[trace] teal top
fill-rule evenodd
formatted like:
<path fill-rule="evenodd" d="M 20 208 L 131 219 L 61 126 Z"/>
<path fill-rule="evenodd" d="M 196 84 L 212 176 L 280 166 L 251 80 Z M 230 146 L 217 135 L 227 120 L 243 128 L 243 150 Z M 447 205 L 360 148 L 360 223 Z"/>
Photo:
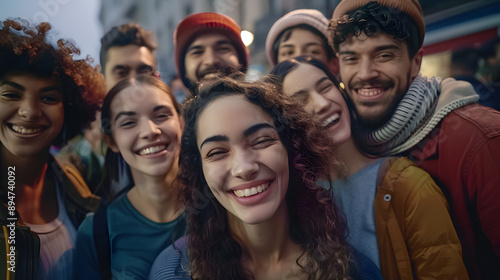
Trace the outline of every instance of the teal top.
<path fill-rule="evenodd" d="M 125 194 L 109 205 L 107 214 L 110 240 L 111 256 L 111 271 L 114 279 L 144 279 L 147 277 L 152 264 L 159 253 L 170 245 L 174 241 L 184 235 L 186 227 L 185 214 L 181 214 L 176 220 L 166 223 L 157 223 L 148 219 L 138 212 L 132 205 Z M 93 229 L 93 215 L 88 215 L 78 229 L 74 261 L 75 278 L 80 279 L 102 279 L 99 270 L 98 259 L 94 244 Z"/>

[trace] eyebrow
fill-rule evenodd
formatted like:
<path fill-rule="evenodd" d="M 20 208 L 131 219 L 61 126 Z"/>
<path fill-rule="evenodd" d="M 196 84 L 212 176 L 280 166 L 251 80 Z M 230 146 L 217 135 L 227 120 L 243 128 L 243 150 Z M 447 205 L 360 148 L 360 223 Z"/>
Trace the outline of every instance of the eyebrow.
<path fill-rule="evenodd" d="M 126 70 L 130 69 L 130 67 L 123 65 L 116 65 L 112 68 L 112 72 L 114 72 L 118 70 Z"/>
<path fill-rule="evenodd" d="M 131 116 L 136 115 L 136 113 L 132 111 L 121 111 L 123 112 L 119 112 L 115 118 L 114 121 L 115 123 L 119 117 L 124 116 Z"/>
<path fill-rule="evenodd" d="M 130 111 L 123 111 L 118 113 L 114 120 L 115 123 L 119 117 L 124 116 L 131 116 L 136 115 L 136 112 Z M 172 109 L 170 107 L 163 105 L 159 105 L 153 108 L 153 112 L 156 112 L 160 110 L 165 109 L 172 113 Z"/>
<path fill-rule="evenodd" d="M 223 135 L 216 135 L 207 138 L 202 142 L 199 149 L 200 149 L 200 151 L 204 144 L 211 142 L 216 142 L 229 141 L 229 138 L 227 136 Z"/>
<path fill-rule="evenodd" d="M 310 42 L 304 45 L 306 46 L 303 47 L 307 48 L 311 46 L 323 46 L 319 43 L 315 42 Z M 281 48 L 293 48 L 294 46 L 293 44 L 287 43 L 289 44 L 285 43 L 282 46 L 281 44 Z"/>
<path fill-rule="evenodd" d="M 326 80 L 330 80 L 329 78 L 325 76 L 326 77 L 323 77 L 317 80 L 314 84 L 316 86 L 320 84 Z"/>
<path fill-rule="evenodd" d="M 269 128 L 276 130 L 275 127 L 267 123 L 258 123 L 246 129 L 243 133 L 244 136 L 247 137 L 252 134 L 260 130 L 260 129 Z"/>
<path fill-rule="evenodd" d="M 0 84 L 0 86 L 7 85 L 8 85 L 15 88 L 19 90 L 27 90 L 23 86 L 17 83 L 10 81 L 2 81 Z M 55 85 L 51 85 L 40 89 L 39 92 L 40 93 L 48 92 L 52 91 L 56 91 L 61 92 L 61 90 L 59 86 Z"/>
<path fill-rule="evenodd" d="M 234 44 L 229 40 L 223 39 L 225 40 L 222 40 L 216 41 L 214 45 L 219 46 L 227 44 L 232 45 Z M 193 45 L 191 46 L 187 49 L 186 53 L 188 53 L 192 50 L 197 49 L 202 49 L 206 47 L 202 45 L 197 44 L 199 45 Z"/>
<path fill-rule="evenodd" d="M 376 51 L 391 50 L 389 49 L 399 50 L 400 48 L 399 46 L 390 44 L 392 45 L 384 45 L 376 47 L 375 50 Z M 339 55 L 353 55 L 357 53 L 353 51 L 352 51 L 341 51 L 340 50 Z"/>
<path fill-rule="evenodd" d="M 246 129 L 243 133 L 244 136 L 247 137 L 258 131 L 262 129 L 269 128 L 276 130 L 274 126 L 267 123 L 258 123 Z M 216 142 L 229 141 L 228 137 L 224 135 L 215 135 L 205 139 L 201 144 L 199 149 L 200 149 L 204 146 L 203 145 L 209 142 Z"/>

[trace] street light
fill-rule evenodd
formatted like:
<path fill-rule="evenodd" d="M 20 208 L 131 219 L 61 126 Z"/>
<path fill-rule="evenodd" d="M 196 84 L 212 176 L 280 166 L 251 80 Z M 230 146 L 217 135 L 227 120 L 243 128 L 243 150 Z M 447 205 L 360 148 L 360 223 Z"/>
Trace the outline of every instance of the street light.
<path fill-rule="evenodd" d="M 254 40 L 254 36 L 251 32 L 246 30 L 242 30 L 241 33 L 241 38 L 245 46 L 247 46 L 247 47 L 252 44 L 253 40 Z"/>

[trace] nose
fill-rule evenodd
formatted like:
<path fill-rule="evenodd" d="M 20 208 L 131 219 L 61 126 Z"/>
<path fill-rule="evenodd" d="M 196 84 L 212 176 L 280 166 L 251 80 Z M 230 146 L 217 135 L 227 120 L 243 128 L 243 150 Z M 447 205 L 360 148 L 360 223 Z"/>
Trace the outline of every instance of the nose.
<path fill-rule="evenodd" d="M 250 180 L 256 176 L 259 170 L 259 166 L 255 160 L 255 156 L 249 152 L 236 151 L 233 154 L 231 170 L 231 174 L 235 177 L 245 180 Z"/>
<path fill-rule="evenodd" d="M 141 138 L 148 139 L 156 139 L 161 133 L 161 131 L 159 127 L 151 120 L 145 120 L 141 126 L 140 128 L 140 132 Z"/>
<path fill-rule="evenodd" d="M 312 101 L 313 111 L 315 115 L 320 115 L 326 112 L 330 105 L 330 101 L 329 100 L 325 98 L 325 96 L 315 91 L 314 91 L 310 93 L 310 97 Z"/>
<path fill-rule="evenodd" d="M 220 60 L 218 55 L 216 51 L 211 48 L 207 48 L 205 52 L 204 51 L 203 62 L 204 64 L 209 66 L 217 64 L 219 61 Z"/>
<path fill-rule="evenodd" d="M 18 110 L 18 114 L 22 117 L 28 120 L 34 120 L 42 116 L 42 112 L 40 108 L 40 105 L 36 98 L 26 98 L 24 99 L 23 99 L 20 105 Z"/>
<path fill-rule="evenodd" d="M 368 59 L 362 59 L 360 65 L 358 75 L 360 79 L 364 81 L 368 81 L 378 77 L 378 72 L 375 68 L 374 62 L 373 64 L 372 61 Z"/>

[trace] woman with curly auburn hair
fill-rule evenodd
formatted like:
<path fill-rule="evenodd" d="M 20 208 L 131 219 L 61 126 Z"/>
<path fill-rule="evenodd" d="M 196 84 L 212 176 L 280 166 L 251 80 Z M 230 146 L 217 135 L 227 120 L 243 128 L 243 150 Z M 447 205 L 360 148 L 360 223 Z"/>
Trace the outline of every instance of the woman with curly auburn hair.
<path fill-rule="evenodd" d="M 279 87 L 262 81 L 251 83 L 225 76 L 207 88 L 202 89 L 197 97 L 189 101 L 184 112 L 186 124 L 181 143 L 180 168 L 179 179 L 185 183 L 185 203 L 188 219 L 188 235 L 162 252 L 153 265 L 149 279 L 170 279 L 175 276 L 184 279 L 288 279 L 351 279 L 349 270 L 352 256 L 344 241 L 345 224 L 336 211 L 330 193 L 316 184 L 319 177 L 329 177 L 329 172 L 336 163 L 331 141 L 322 135 L 322 129 L 315 125 L 310 117 L 296 104 L 283 99 Z"/>
<path fill-rule="evenodd" d="M 16 217 L 16 258 L 15 267 L 4 260 L 6 253 L 0 256 L 0 270 L 7 273 L 6 279 L 15 275 L 16 279 L 70 279 L 72 275 L 71 260 L 71 250 L 75 241 L 76 229 L 87 212 L 95 210 L 100 202 L 99 198 L 92 195 L 74 167 L 56 162 L 49 152 L 51 145 L 62 145 L 89 124 L 93 119 L 105 92 L 104 77 L 89 64 L 88 60 L 74 60 L 72 56 L 80 53 L 73 44 L 60 39 L 55 47 L 47 42 L 48 32 L 52 27 L 47 23 L 42 23 L 35 27 L 23 20 L 6 20 L 0 22 L 0 148 L 1 162 L 0 215 L 2 226 L 13 225 L 6 219 Z M 7 239 L 0 239 L 0 246 L 5 248 Z"/>

